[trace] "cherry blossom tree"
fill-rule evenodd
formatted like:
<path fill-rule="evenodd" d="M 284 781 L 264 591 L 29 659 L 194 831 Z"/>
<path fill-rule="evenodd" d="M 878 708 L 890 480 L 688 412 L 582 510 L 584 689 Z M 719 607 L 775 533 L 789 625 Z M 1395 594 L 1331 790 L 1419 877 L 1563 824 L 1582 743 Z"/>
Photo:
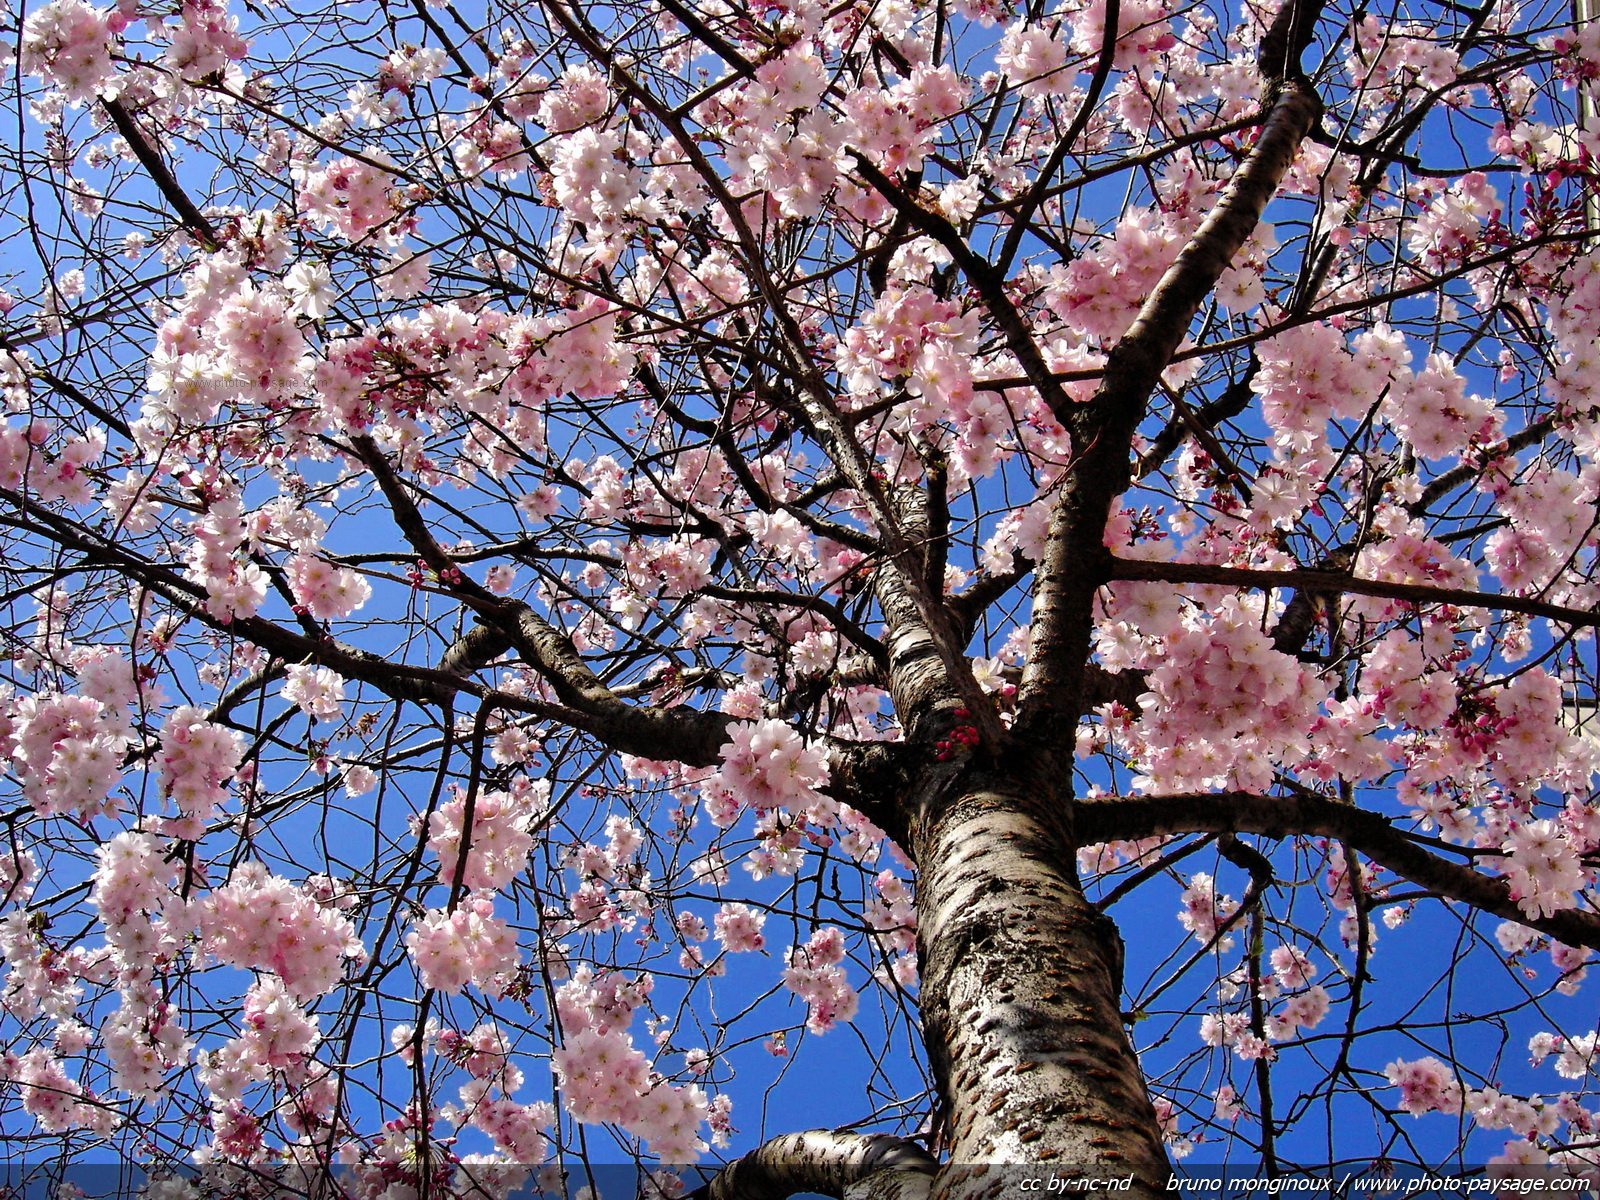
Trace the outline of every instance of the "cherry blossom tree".
<path fill-rule="evenodd" d="M 272 1184 L 327 1197 L 501 1196 L 625 1162 L 714 1197 L 1001 1195 L 1009 1163 L 1132 1177 L 1153 1195 L 1183 1153 L 1281 1172 L 1383 1162 L 1593 1165 L 1597 1036 L 1583 976 L 1600 936 L 1594 634 L 1600 443 L 1600 255 L 1593 254 L 1600 34 L 1553 1 L 1188 3 L 1171 0 L 351 1 L 316 12 L 237 0 L 54 0 L 10 9 L 0 262 L 0 602 L 3 606 L 0 1129 L 29 1162 L 122 1154 L 179 1196 L 196 1166 L 215 1190 Z"/>

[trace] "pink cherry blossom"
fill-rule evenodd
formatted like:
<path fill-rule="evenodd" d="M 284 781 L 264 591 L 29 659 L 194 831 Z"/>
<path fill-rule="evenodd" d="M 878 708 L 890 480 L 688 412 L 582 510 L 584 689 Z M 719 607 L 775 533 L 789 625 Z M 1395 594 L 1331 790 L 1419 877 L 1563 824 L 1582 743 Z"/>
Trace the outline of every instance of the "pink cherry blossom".
<path fill-rule="evenodd" d="M 21 69 L 60 88 L 66 97 L 75 101 L 91 100 L 98 88 L 116 73 L 112 60 L 113 40 L 107 11 L 94 8 L 80 0 L 55 0 L 29 14 L 24 26 L 20 50 Z"/>

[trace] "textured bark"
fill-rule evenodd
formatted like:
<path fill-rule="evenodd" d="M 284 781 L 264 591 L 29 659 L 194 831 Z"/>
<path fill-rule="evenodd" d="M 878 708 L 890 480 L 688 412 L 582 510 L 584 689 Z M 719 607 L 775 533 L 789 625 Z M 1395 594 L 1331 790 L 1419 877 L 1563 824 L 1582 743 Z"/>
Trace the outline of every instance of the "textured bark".
<path fill-rule="evenodd" d="M 939 1163 L 916 1143 L 886 1135 L 864 1135 L 845 1131 L 813 1130 L 777 1137 L 752 1150 L 717 1174 L 708 1185 L 695 1193 L 691 1200 L 782 1200 L 795 1193 L 807 1192 L 847 1200 L 919 1200 L 927 1195 Z"/>
<path fill-rule="evenodd" d="M 1066 796 L 1025 769 L 999 776 L 970 768 L 932 788 L 912 834 L 919 865 L 919 943 L 923 974 L 921 1000 L 927 1045 L 945 1105 L 950 1168 L 942 1175 L 937 1195 L 999 1196 L 1015 1184 L 1010 1172 L 978 1169 L 972 1164 L 1044 1164 L 1058 1167 L 1062 1175 L 1136 1174 L 1142 1194 L 1159 1193 L 1169 1172 L 1152 1107 L 1120 1017 L 1121 943 L 1114 925 L 1087 902 L 1076 878 Z"/>

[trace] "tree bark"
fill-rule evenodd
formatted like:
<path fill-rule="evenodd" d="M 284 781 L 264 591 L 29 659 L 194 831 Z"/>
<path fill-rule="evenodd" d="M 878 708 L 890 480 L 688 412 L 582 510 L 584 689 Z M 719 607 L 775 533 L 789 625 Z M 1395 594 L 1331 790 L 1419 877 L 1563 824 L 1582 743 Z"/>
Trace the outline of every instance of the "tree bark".
<path fill-rule="evenodd" d="M 782 1200 L 804 1191 L 845 1200 L 924 1200 L 939 1166 L 936 1160 L 913 1142 L 887 1135 L 864 1135 L 846 1131 L 812 1130 L 775 1137 L 729 1165 L 687 1200 Z"/>
<path fill-rule="evenodd" d="M 1054 1168 L 1063 1176 L 1135 1175 L 1132 1194 L 1153 1195 L 1163 1190 L 1169 1169 L 1139 1065 L 1123 1029 L 1120 1007 L 1122 946 L 1114 924 L 1088 904 L 1077 878 L 1064 780 L 1048 780 L 1025 764 L 1010 769 L 968 768 L 932 785 L 912 835 L 919 871 L 919 929 L 925 1038 L 946 1110 L 949 1164 L 936 1189 L 937 1197 L 999 1196 L 1016 1183 L 996 1165 L 1030 1163 Z"/>

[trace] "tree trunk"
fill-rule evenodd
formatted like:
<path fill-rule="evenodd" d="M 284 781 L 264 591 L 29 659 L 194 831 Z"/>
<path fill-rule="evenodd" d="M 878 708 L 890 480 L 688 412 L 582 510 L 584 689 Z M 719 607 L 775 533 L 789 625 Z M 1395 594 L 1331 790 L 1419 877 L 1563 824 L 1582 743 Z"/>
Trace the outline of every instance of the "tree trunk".
<path fill-rule="evenodd" d="M 997 1196 L 1015 1183 L 1006 1172 L 972 1168 L 971 1164 L 1042 1164 L 1064 1175 L 1136 1177 L 1129 1196 L 1163 1191 L 1169 1168 L 1139 1066 L 1123 1028 L 1120 1008 L 1122 945 L 1114 924 L 1087 901 L 1076 875 L 1067 786 L 1026 767 L 1007 771 L 968 769 L 928 797 L 912 835 L 920 873 L 918 898 L 922 1012 L 927 1045 L 946 1109 L 949 1161 L 937 1194 L 962 1197 Z"/>

